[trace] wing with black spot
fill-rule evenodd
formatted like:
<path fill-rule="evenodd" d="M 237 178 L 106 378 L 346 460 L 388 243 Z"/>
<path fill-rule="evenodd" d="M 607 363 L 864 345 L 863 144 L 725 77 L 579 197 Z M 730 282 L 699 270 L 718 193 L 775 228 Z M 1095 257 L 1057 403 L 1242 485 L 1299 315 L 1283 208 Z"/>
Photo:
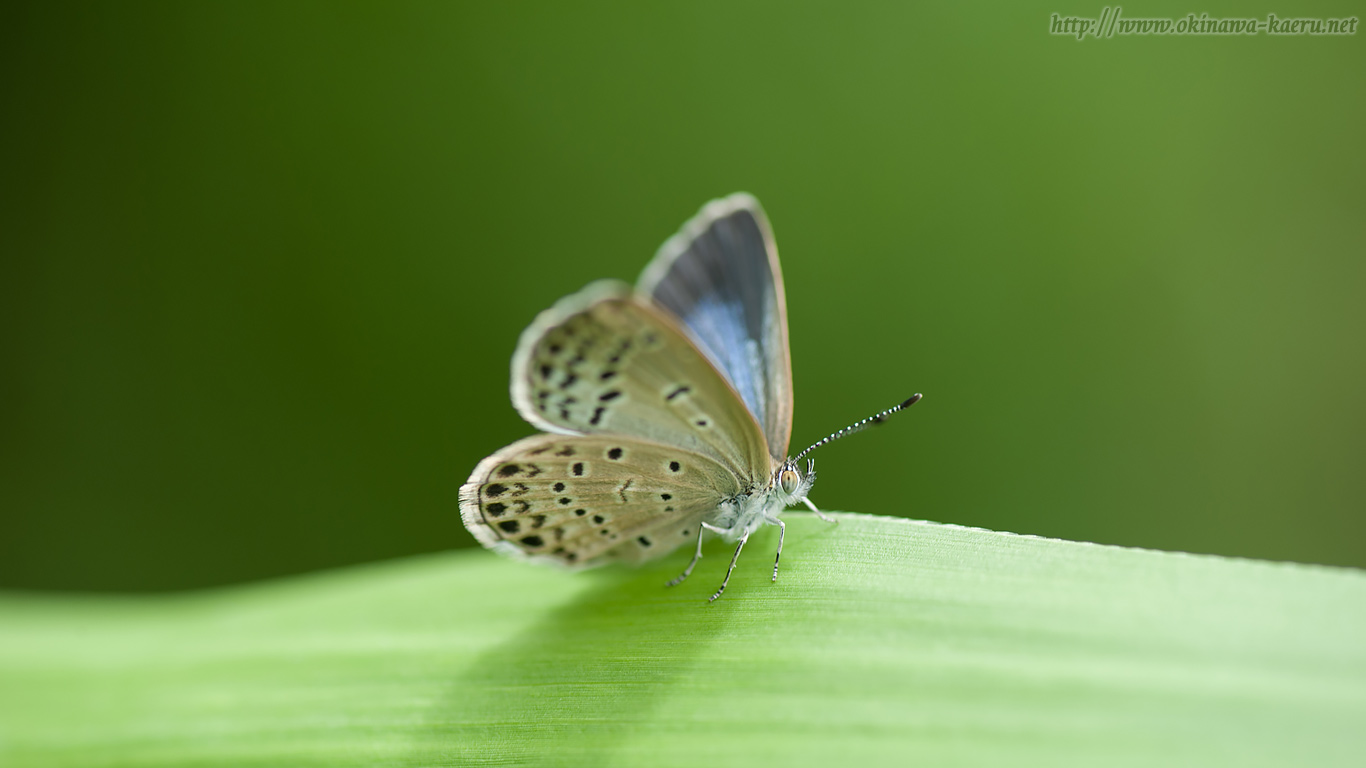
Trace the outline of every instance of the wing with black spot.
<path fill-rule="evenodd" d="M 633 437 L 711 457 L 748 483 L 766 482 L 773 468 L 764 434 L 741 398 L 668 314 L 618 281 L 601 281 L 565 298 L 541 314 L 521 337 L 512 364 L 512 397 L 515 407 L 531 423 L 543 429 L 566 434 L 609 434 Z"/>
<path fill-rule="evenodd" d="M 672 313 L 727 378 L 763 428 L 771 455 L 780 461 L 787 455 L 793 416 L 792 380 L 784 290 L 776 246 L 762 206 L 749 194 L 739 193 L 709 203 L 674 236 L 665 243 L 640 277 L 638 288 Z"/>
<path fill-rule="evenodd" d="M 662 556 L 696 537 L 700 522 L 715 512 L 720 503 L 742 491 L 734 473 L 706 455 L 647 441 L 615 436 L 570 436 L 542 434 L 512 443 L 481 462 L 459 492 L 463 523 L 482 544 L 497 551 L 581 568 L 618 560 L 641 561 Z"/>

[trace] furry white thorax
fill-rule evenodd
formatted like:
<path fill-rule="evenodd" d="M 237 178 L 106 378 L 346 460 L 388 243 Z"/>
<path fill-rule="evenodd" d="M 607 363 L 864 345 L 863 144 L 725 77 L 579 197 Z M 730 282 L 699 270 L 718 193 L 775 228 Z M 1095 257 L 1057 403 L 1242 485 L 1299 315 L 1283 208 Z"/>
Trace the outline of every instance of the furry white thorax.
<path fill-rule="evenodd" d="M 724 530 L 720 535 L 729 542 L 747 537 L 766 523 L 775 525 L 777 516 L 788 507 L 800 504 L 805 500 L 815 480 L 814 462 L 809 462 L 806 473 L 800 472 L 792 460 L 788 459 L 775 469 L 766 485 L 757 485 L 749 491 L 723 501 L 707 522 Z M 783 491 L 779 478 L 784 470 L 797 472 L 801 479 L 796 489 L 790 494 Z"/>

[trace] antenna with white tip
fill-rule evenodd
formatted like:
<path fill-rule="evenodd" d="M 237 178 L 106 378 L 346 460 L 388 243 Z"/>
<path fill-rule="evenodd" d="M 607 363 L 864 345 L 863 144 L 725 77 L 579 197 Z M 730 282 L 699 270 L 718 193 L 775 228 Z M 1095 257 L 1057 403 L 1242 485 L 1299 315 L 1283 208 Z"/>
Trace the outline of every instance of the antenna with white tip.
<path fill-rule="evenodd" d="M 846 436 L 885 422 L 890 416 L 913 405 L 923 397 L 918 392 L 900 404 L 844 428 L 811 445 L 792 459 L 793 463 L 800 461 L 807 454 L 817 448 Z"/>

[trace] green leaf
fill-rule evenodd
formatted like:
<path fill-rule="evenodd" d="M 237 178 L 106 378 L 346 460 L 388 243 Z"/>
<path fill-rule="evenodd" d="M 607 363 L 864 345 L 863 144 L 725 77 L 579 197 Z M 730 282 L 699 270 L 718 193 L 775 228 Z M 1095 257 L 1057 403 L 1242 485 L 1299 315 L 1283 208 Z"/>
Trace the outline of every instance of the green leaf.
<path fill-rule="evenodd" d="M 718 543 L 682 587 L 662 586 L 687 560 L 683 550 L 653 567 L 570 574 L 465 551 L 263 584 L 179 596 L 115 597 L 8 595 L 0 598 L 0 766 L 486 765 L 542 764 L 656 766 L 1086 765 L 1360 765 L 1366 744 L 1366 575 L 1359 571 L 1106 547 L 880 517 L 842 515 L 838 527 L 793 514 L 778 583 L 769 583 L 777 530 L 767 529 L 750 540 L 726 596 L 708 605 L 730 553 Z"/>

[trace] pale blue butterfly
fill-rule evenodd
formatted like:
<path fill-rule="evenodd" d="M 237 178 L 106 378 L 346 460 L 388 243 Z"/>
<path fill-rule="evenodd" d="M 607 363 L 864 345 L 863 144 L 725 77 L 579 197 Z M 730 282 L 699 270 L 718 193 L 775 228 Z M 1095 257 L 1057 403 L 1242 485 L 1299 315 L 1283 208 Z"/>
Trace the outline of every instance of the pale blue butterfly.
<path fill-rule="evenodd" d="M 459 494 L 463 522 L 482 544 L 499 552 L 576 567 L 654 559 L 696 538 L 697 551 L 675 585 L 693 572 L 707 531 L 738 543 L 726 576 L 712 600 L 722 595 L 746 539 L 765 523 L 781 527 L 772 578 L 776 581 L 786 525 L 777 516 L 787 507 L 801 502 L 820 515 L 807 496 L 815 480 L 814 461 L 800 462 L 812 449 L 876 423 L 919 400 L 918 394 L 895 407 L 836 432 L 792 458 L 786 458 L 794 412 L 784 288 L 776 249 L 765 214 L 755 198 L 741 192 L 709 203 L 657 252 L 634 289 L 618 281 L 597 281 L 545 311 L 522 334 L 512 360 L 511 400 L 522 417 L 547 432 L 515 442 L 480 462 Z"/>

